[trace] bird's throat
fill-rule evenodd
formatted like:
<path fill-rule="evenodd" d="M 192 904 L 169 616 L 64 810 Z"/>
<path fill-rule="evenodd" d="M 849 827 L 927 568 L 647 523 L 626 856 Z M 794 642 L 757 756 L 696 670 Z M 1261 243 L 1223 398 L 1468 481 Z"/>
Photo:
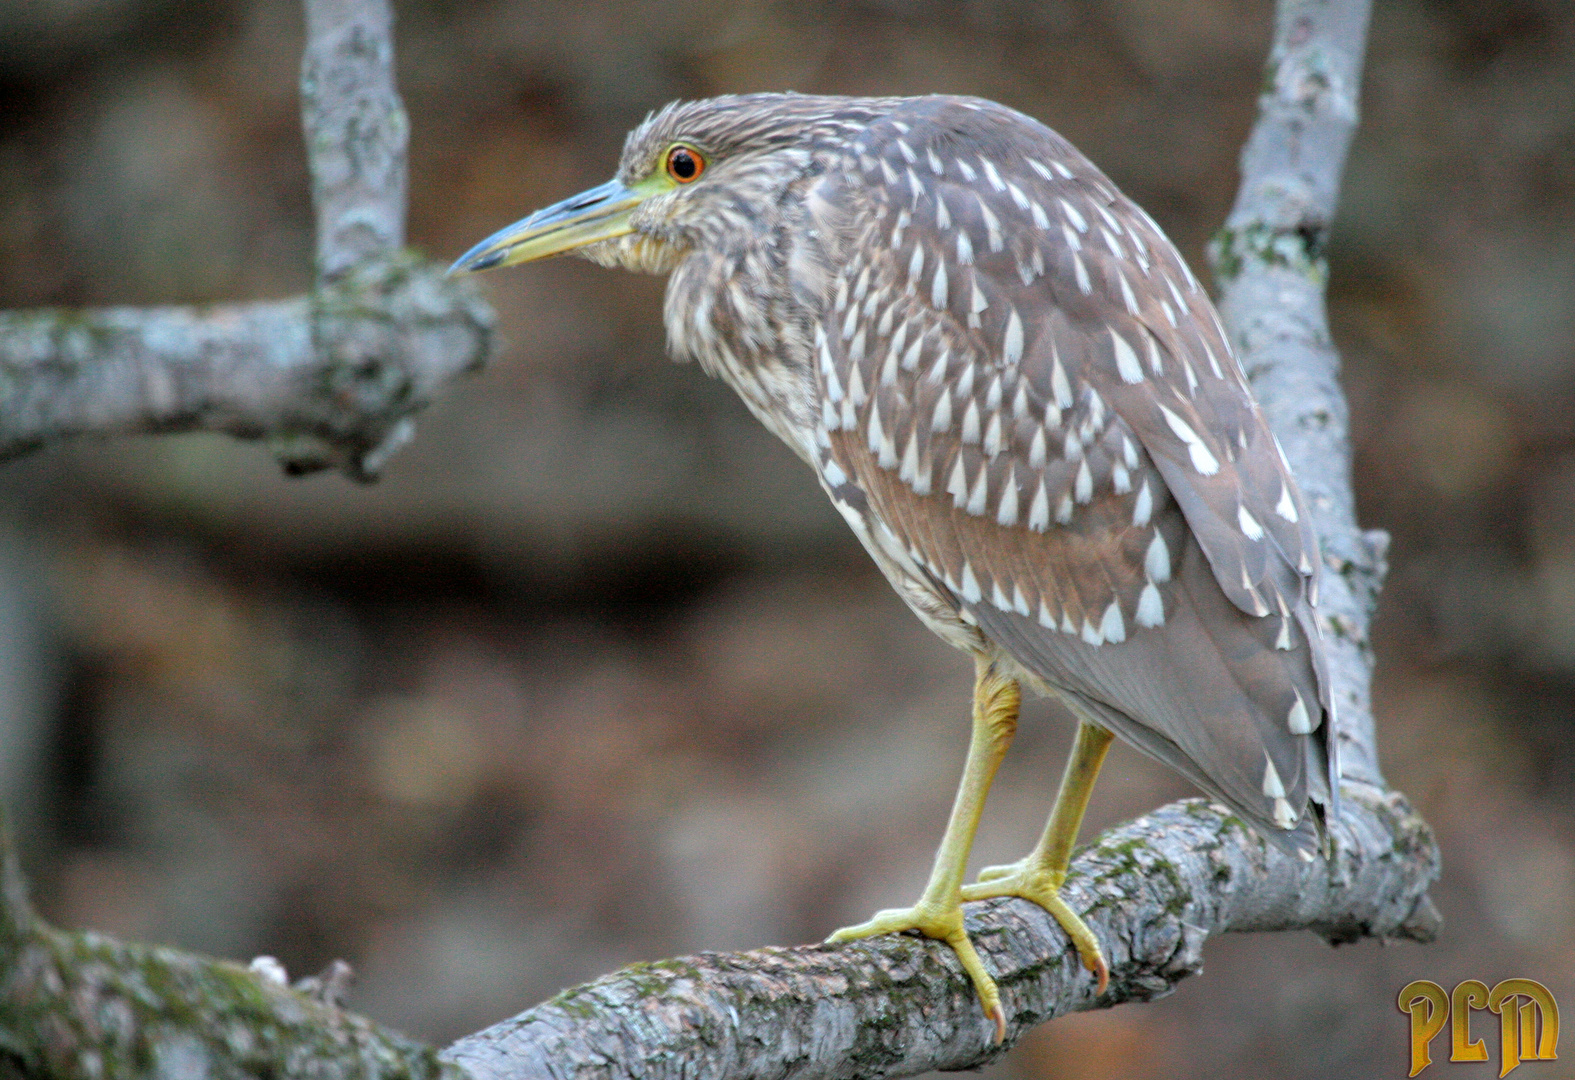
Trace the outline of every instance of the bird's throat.
<path fill-rule="evenodd" d="M 574 253 L 603 266 L 650 274 L 665 274 L 671 272 L 691 250 L 687 247 L 647 234 L 636 232 L 579 248 Z"/>

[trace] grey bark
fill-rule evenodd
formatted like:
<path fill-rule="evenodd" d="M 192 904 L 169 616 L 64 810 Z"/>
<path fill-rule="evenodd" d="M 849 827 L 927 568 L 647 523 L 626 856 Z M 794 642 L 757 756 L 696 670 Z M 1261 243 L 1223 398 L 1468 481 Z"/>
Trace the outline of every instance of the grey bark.
<path fill-rule="evenodd" d="M 1239 820 L 1200 799 L 1177 802 L 1107 833 L 1077 857 L 1063 894 L 1099 937 L 1112 971 L 1108 992 L 1096 998 L 1092 979 L 1052 916 L 1027 900 L 998 900 L 966 905 L 967 927 L 986 965 L 997 977 L 1009 1022 L 1006 1042 L 998 1046 L 971 985 L 947 946 L 914 937 L 890 936 L 842 946 L 813 946 L 694 957 L 637 965 L 561 994 L 511 1020 L 455 1042 L 443 1055 L 477 1080 L 596 1078 L 600 1080 L 815 1080 L 852 1077 L 904 1077 L 928 1071 L 972 1069 L 999 1057 L 1026 1029 L 1060 1014 L 1162 997 L 1182 978 L 1202 970 L 1202 943 L 1216 932 L 1310 929 L 1340 943 L 1364 937 L 1426 939 L 1428 928 L 1413 916 L 1438 865 L 1429 829 L 1396 792 L 1374 799 L 1361 792 L 1335 830 L 1340 840 L 1334 861 L 1303 863 L 1269 847 Z"/>
<path fill-rule="evenodd" d="M 211 960 L 170 949 L 123 943 L 94 933 L 67 934 L 49 928 L 31 914 L 14 854 L 0 835 L 0 1078 L 129 1078 L 236 1080 L 267 1076 L 317 1080 L 388 1077 L 409 1080 L 458 1080 L 459 1070 L 439 1060 L 434 1049 L 346 1012 L 305 984 L 289 988 L 237 964 Z"/>
<path fill-rule="evenodd" d="M 406 194 L 408 123 L 394 80 L 393 61 L 392 10 L 388 3 L 362 0 L 306 0 L 307 37 L 302 64 L 301 87 L 303 128 L 311 164 L 312 193 L 317 222 L 318 275 L 327 280 L 336 279 L 361 260 L 395 251 L 403 246 Z"/>
<path fill-rule="evenodd" d="M 454 377 L 482 366 L 492 349 L 493 313 L 466 282 L 447 278 L 442 267 L 401 251 L 404 238 L 407 120 L 393 82 L 392 12 L 387 0 L 306 0 L 307 42 L 302 68 L 302 115 L 317 223 L 317 286 L 310 295 L 282 301 L 218 306 L 0 312 L 0 461 L 73 437 L 205 430 L 264 440 L 291 474 L 336 466 L 357 479 L 373 479 L 413 432 L 413 417 Z"/>
<path fill-rule="evenodd" d="M 1076 858 L 1064 894 L 1099 936 L 1113 973 L 1109 991 L 1099 998 L 1057 924 L 1036 904 L 1008 899 L 967 906 L 968 928 L 1002 988 L 1010 1026 L 999 1047 L 949 947 L 913 937 L 677 959 L 626 968 L 457 1042 L 438 1058 L 312 997 L 267 984 L 234 966 L 52 931 L 31 917 L 9 861 L 0 913 L 0 1064 L 60 1062 L 79 1074 L 111 1061 L 197 1063 L 219 1076 L 261 1067 L 316 1076 L 428 1075 L 442 1067 L 474 1078 L 796 1078 L 900 1076 L 986 1064 L 1032 1025 L 1062 1013 L 1160 997 L 1201 966 L 1203 942 L 1218 932 L 1310 930 L 1338 943 L 1366 937 L 1430 940 L 1439 922 L 1426 893 L 1439 868 L 1432 832 L 1379 774 L 1369 696 L 1372 657 L 1367 632 L 1383 569 L 1384 537 L 1356 528 L 1344 403 L 1323 304 L 1323 248 L 1355 119 L 1368 4 L 1282 0 L 1259 118 L 1244 154 L 1241 196 L 1212 248 L 1224 319 L 1314 510 L 1327 562 L 1322 602 L 1346 773 L 1344 813 L 1331 827 L 1333 858 L 1305 864 L 1274 849 L 1227 812 L 1198 799 L 1178 802 L 1105 834 Z M 175 317 L 190 385 L 161 372 L 164 339 L 134 314 L 105 313 L 77 343 L 55 326 L 36 327 L 22 373 L 66 369 L 91 340 L 116 342 L 122 365 L 78 388 L 79 430 L 157 430 L 182 425 L 319 439 L 339 462 L 367 472 L 399 422 L 383 423 L 390 391 L 365 361 L 406 325 L 369 300 L 339 308 L 324 299 L 344 287 L 404 298 L 427 340 L 473 335 L 483 352 L 490 321 L 482 309 L 416 270 L 398 284 L 364 268 L 399 242 L 386 214 L 356 217 L 354 190 L 401 170 L 389 156 L 338 158 L 314 193 L 322 219 L 343 242 L 318 253 L 327 284 L 315 300 Z M 345 30 L 351 0 L 318 0 L 310 26 L 341 44 L 309 52 L 304 77 L 323 96 L 334 60 L 385 79 L 388 54 L 361 40 L 376 18 Z M 391 82 L 314 130 L 329 143 L 369 124 L 402 133 Z M 271 409 L 246 411 L 233 391 L 201 393 L 205 385 L 243 382 L 251 362 L 262 361 Z M 61 421 L 35 420 L 24 436 L 36 443 L 57 436 Z M 0 404 L 0 448 L 12 438 L 10 392 Z M 142 401 L 180 402 L 161 411 L 110 404 L 140 393 Z M 317 355 L 317 376 L 301 375 L 293 358 Z M 411 377 L 409 394 L 430 393 L 440 381 Z M 291 328 L 297 339 L 281 346 L 268 328 Z M 42 390 L 27 399 L 34 413 L 50 409 Z M 347 437 L 361 414 L 377 419 Z M 364 389 L 371 414 L 355 404 Z"/>

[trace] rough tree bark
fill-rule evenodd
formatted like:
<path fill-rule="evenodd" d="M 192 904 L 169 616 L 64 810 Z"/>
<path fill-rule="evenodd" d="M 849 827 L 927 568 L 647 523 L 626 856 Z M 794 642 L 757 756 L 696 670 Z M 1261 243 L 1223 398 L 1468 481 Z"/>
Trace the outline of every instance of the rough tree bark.
<path fill-rule="evenodd" d="M 297 474 L 335 466 L 360 481 L 373 479 L 414 430 L 412 418 L 455 376 L 481 367 L 492 349 L 493 312 L 465 282 L 445 277 L 445 268 L 404 251 L 407 121 L 393 78 L 392 12 L 387 0 L 306 0 L 308 35 L 302 71 L 302 109 L 317 226 L 317 285 L 310 295 L 277 302 L 190 307 L 0 312 L 0 461 L 70 437 L 205 430 L 267 441 L 286 470 Z"/>
<path fill-rule="evenodd" d="M 1321 606 L 1339 705 L 1338 733 L 1346 772 L 1344 815 L 1332 828 L 1335 852 L 1328 864 L 1289 859 L 1221 809 L 1199 799 L 1176 803 L 1105 834 L 1076 858 L 1065 893 L 1100 938 L 1113 971 L 1109 991 L 1099 998 L 1057 924 L 1039 907 L 1018 899 L 968 905 L 969 930 L 1001 986 L 1010 1021 L 1007 1043 L 999 1047 L 948 947 L 912 937 L 693 957 L 635 966 L 572 990 L 434 1055 L 316 998 L 261 981 L 238 967 L 51 930 L 30 916 L 12 863 L 6 862 L 0 906 L 0 1065 L 53 1063 L 56 1073 L 104 1074 L 96 1065 L 124 1063 L 143 1074 L 200 1065 L 216 1077 L 257 1071 L 320 1076 L 430 1075 L 436 1070 L 489 1078 L 743 1078 L 896 1077 L 985 1064 L 1031 1026 L 1058 1014 L 1162 996 L 1200 967 L 1203 942 L 1220 931 L 1310 930 L 1338 943 L 1366 937 L 1430 940 L 1439 921 L 1426 893 L 1439 868 L 1431 831 L 1379 774 L 1369 696 L 1372 656 L 1366 632 L 1383 573 L 1384 536 L 1356 528 L 1344 400 L 1325 318 L 1323 249 L 1355 120 L 1368 0 L 1281 0 L 1259 117 L 1243 156 L 1243 182 L 1236 206 L 1211 249 L 1225 320 L 1316 515 L 1328 567 Z M 116 313 L 91 355 L 87 330 L 42 326 L 19 349 L 0 326 L 0 453 L 75 432 L 206 427 L 249 435 L 309 436 L 298 462 L 368 473 L 408 413 L 389 410 L 385 376 L 371 371 L 365 402 L 357 392 L 373 339 L 415 365 L 447 339 L 467 358 L 484 353 L 490 322 L 480 306 L 419 272 L 389 288 L 384 254 L 399 245 L 397 212 L 355 211 L 354 186 L 403 171 L 389 159 L 345 153 L 317 182 L 323 288 L 299 309 L 237 308 L 224 315 L 150 313 L 147 320 L 173 319 L 175 351 L 135 313 Z M 336 84 L 309 48 L 304 94 L 358 102 L 308 136 L 343 149 L 374 128 L 403 139 L 384 48 L 355 0 L 309 1 L 314 46 L 338 40 L 344 78 L 358 64 L 388 91 L 359 95 L 353 82 Z M 360 329 L 328 309 L 371 263 L 375 315 Z M 395 321 L 392 294 L 435 314 L 411 346 L 409 324 Z M 295 339 L 274 353 L 253 320 L 294 328 Z M 401 366 L 396 382 L 430 393 L 442 380 Z M 93 376 L 80 370 L 107 347 L 111 360 Z M 129 388 L 135 408 L 110 407 Z M 265 389 L 248 395 L 235 388 L 249 379 Z"/>

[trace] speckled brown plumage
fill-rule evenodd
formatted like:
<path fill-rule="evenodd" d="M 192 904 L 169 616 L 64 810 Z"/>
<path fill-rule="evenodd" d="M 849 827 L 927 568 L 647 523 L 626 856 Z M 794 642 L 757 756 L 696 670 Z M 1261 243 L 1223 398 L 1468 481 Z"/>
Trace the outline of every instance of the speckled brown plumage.
<path fill-rule="evenodd" d="M 935 633 L 976 656 L 974 732 L 968 763 L 932 878 L 918 904 L 838 932 L 835 941 L 912 928 L 953 944 L 1002 1032 L 1001 997 L 962 929 L 960 899 L 1015 894 L 1043 904 L 1063 924 L 1102 988 L 1107 971 L 1098 942 L 1057 891 L 1111 731 L 1184 774 L 1282 846 L 1312 858 L 1339 782 L 1330 693 L 1316 617 L 1319 558 L 1306 507 L 1206 294 L 1159 227 L 1063 138 L 1028 117 L 979 98 L 865 99 L 756 95 L 669 105 L 629 135 L 616 181 L 550 208 L 487 240 L 457 265 L 471 270 L 573 249 L 603 264 L 671 274 L 664 312 L 671 350 L 731 384 L 754 414 L 814 468 L 826 492 L 903 599 Z M 984 797 L 1016 725 L 1018 681 L 1061 698 L 1083 723 L 1046 835 L 1027 860 L 960 884 Z M 685 175 L 662 174 L 676 148 L 685 155 Z"/>
<path fill-rule="evenodd" d="M 1301 496 L 1252 396 L 1206 294 L 1161 230 L 1068 142 L 1035 121 L 993 103 L 967 98 L 842 99 L 756 96 L 671 106 L 630 136 L 621 170 L 632 179 L 674 137 L 718 148 L 713 184 L 751 177 L 696 225 L 668 224 L 670 242 L 688 249 L 671 282 L 666 315 L 674 351 L 729 381 L 766 423 L 806 458 L 901 595 L 935 629 L 958 646 L 999 650 L 1033 683 L 1180 771 L 1273 836 L 1310 846 L 1306 802 L 1333 799 L 1328 691 L 1314 617 L 1318 553 Z M 762 164 L 791 154 L 790 176 Z"/>

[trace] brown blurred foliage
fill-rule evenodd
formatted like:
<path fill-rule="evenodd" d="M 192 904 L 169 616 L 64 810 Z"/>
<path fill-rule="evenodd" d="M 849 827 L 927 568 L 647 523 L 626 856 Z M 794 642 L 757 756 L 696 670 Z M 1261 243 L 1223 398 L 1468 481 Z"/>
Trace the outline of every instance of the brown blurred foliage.
<path fill-rule="evenodd" d="M 430 410 L 416 440 L 377 487 L 282 478 L 259 448 L 202 436 L 80 444 L 0 468 L 0 778 L 47 915 L 62 922 L 244 958 L 270 952 L 301 974 L 342 955 L 361 972 L 355 1007 L 428 1038 L 447 1039 L 623 963 L 686 951 L 812 940 L 878 906 L 908 901 L 923 880 L 963 753 L 968 664 L 920 629 L 876 575 L 801 466 L 718 385 L 663 360 L 659 284 L 565 260 L 488 279 L 508 345 L 496 364 Z M 1348 364 L 1363 522 L 1394 532 L 1393 571 L 1376 632 L 1384 767 L 1439 829 L 1445 935 L 1434 947 L 1329 949 L 1308 936 L 1250 936 L 1211 944 L 1206 975 L 1166 1001 L 1047 1024 L 993 1071 L 1001 1077 L 1402 1077 L 1407 1053 L 1395 994 L 1410 979 L 1537 977 L 1575 1009 L 1575 8 L 1555 0 L 1397 0 L 1377 6 L 1360 134 L 1332 250 L 1334 329 Z M 768 88 L 850 93 L 970 92 L 1008 102 L 1062 130 L 1153 212 L 1193 261 L 1228 207 L 1267 44 L 1269 4 L 1242 0 L 861 0 L 852 3 L 410 0 L 399 5 L 400 80 L 413 123 L 411 233 L 417 246 L 445 258 L 531 209 L 606 178 L 626 129 L 668 98 Z M 308 285 L 312 229 L 294 95 L 302 19 L 294 0 L 51 0 L 0 7 L 0 305 L 202 302 L 283 295 Z M 981 833 L 979 862 L 1016 857 L 1041 825 L 1070 727 L 1043 703 L 1031 708 Z M 1119 750 L 1094 797 L 1096 828 L 1187 792 L 1180 779 Z M 1434 1066 L 1445 1078 L 1487 1076 L 1496 1064 Z M 1532 1065 L 1542 1080 L 1575 1076 L 1562 1062 Z"/>

